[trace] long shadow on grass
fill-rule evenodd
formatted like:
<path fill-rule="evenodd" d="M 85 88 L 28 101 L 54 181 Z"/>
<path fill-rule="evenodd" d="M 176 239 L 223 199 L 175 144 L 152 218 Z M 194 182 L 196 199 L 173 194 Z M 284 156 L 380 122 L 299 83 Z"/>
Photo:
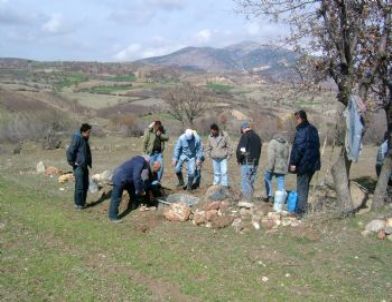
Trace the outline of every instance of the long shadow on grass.
<path fill-rule="evenodd" d="M 88 203 L 86 206 L 87 208 L 92 207 L 94 207 L 111 198 L 112 190 L 111 190 L 107 192 L 103 192 L 100 198 L 97 200 L 91 203 Z"/>

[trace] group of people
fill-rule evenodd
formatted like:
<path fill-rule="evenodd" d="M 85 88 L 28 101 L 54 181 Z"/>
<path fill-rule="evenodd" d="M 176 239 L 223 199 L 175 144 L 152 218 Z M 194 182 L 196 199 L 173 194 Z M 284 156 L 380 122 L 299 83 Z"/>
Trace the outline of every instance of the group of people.
<path fill-rule="evenodd" d="M 297 130 L 290 156 L 288 139 L 280 133 L 275 135 L 269 144 L 268 151 L 268 159 L 264 176 L 266 191 L 265 201 L 272 201 L 273 194 L 272 183 L 273 176 L 277 179 L 278 190 L 285 191 L 285 175 L 290 172 L 297 174 L 297 183 L 298 203 L 297 214 L 302 215 L 307 212 L 309 185 L 313 175 L 320 167 L 320 146 L 318 132 L 316 128 L 308 122 L 306 112 L 301 110 L 294 114 L 297 124 Z M 165 146 L 169 138 L 168 134 L 160 121 L 155 121 L 148 126 L 144 133 L 143 140 L 143 155 L 135 156 L 123 163 L 113 171 L 113 188 L 109 212 L 109 219 L 114 222 L 121 222 L 118 211 L 122 195 L 124 190 L 127 190 L 132 201 L 131 206 L 135 209 L 139 204 L 140 198 L 160 187 L 164 172 L 164 156 Z M 233 155 L 234 151 L 230 138 L 226 132 L 221 130 L 217 124 L 212 124 L 205 148 L 201 139 L 195 130 L 186 129 L 184 133 L 178 137 L 173 151 L 172 165 L 178 180 L 177 187 L 187 190 L 194 190 L 200 186 L 202 165 L 206 157 L 212 159 L 213 173 L 213 184 L 229 187 L 228 163 Z M 92 127 L 88 124 L 82 124 L 80 130 L 73 135 L 70 146 L 67 150 L 67 160 L 74 170 L 75 180 L 75 191 L 74 200 L 76 209 L 83 209 L 86 205 L 86 200 L 89 182 L 89 173 L 88 168 L 92 166 L 92 159 L 89 142 Z M 247 121 L 241 124 L 241 136 L 236 149 L 236 161 L 240 165 L 241 179 L 241 191 L 244 199 L 251 201 L 253 197 L 254 185 L 260 160 L 262 141 Z M 186 168 L 186 179 L 182 171 L 184 164 Z"/>

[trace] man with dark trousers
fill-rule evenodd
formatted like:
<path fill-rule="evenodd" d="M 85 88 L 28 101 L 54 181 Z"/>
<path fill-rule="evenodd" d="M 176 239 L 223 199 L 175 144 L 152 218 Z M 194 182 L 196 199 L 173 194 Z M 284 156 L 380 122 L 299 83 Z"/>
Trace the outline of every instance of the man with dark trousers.
<path fill-rule="evenodd" d="M 115 170 L 113 176 L 113 188 L 111 196 L 111 201 L 109 211 L 109 219 L 113 222 L 121 222 L 121 220 L 118 216 L 118 208 L 120 204 L 124 189 L 128 191 L 133 210 L 138 206 L 140 197 L 145 196 L 147 189 L 151 186 L 151 182 L 153 178 L 153 173 L 157 173 L 161 167 L 159 161 L 154 161 L 150 167 L 150 158 L 147 156 L 136 156 L 123 163 L 117 168 Z"/>
<path fill-rule="evenodd" d="M 308 122 L 306 111 L 300 110 L 294 114 L 297 125 L 296 130 L 297 130 L 294 141 L 290 157 L 290 167 L 289 165 L 290 172 L 297 174 L 297 190 L 298 196 L 297 209 L 297 213 L 300 217 L 307 213 L 308 209 L 308 196 L 310 183 L 315 171 L 320 170 L 321 165 L 319 148 L 320 148 L 319 136 L 317 128 Z"/>
<path fill-rule="evenodd" d="M 248 122 L 244 122 L 241 126 L 241 134 L 240 140 L 237 147 L 236 153 L 237 161 L 241 166 L 241 189 L 243 197 L 248 201 L 252 201 L 254 190 L 254 183 L 256 178 L 259 161 L 261 153 L 262 143 L 261 139 L 251 128 Z"/>
<path fill-rule="evenodd" d="M 85 208 L 88 188 L 89 182 L 89 174 L 88 167 L 92 168 L 92 157 L 90 148 L 89 143 L 89 139 L 91 132 L 91 125 L 85 123 L 81 125 L 81 129 L 72 136 L 71 143 L 67 150 L 66 154 L 68 163 L 72 166 L 74 174 L 75 180 L 75 187 L 74 200 L 76 210 L 81 210 Z"/>

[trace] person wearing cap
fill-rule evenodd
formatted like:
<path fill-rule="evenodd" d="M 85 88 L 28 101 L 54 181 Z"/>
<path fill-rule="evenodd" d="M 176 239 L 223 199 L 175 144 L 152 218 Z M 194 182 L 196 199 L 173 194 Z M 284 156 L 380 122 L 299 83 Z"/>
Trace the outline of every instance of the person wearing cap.
<path fill-rule="evenodd" d="M 241 126 L 241 136 L 236 151 L 236 155 L 237 161 L 241 166 L 241 189 L 243 197 L 248 201 L 252 201 L 254 189 L 254 182 L 257 174 L 257 170 L 261 153 L 262 143 L 261 139 L 251 128 L 248 122 L 244 122 Z"/>
<path fill-rule="evenodd" d="M 157 182 L 161 182 L 164 170 L 163 159 L 163 153 L 165 149 L 165 143 L 169 140 L 169 136 L 167 135 L 165 130 L 161 122 L 162 121 L 155 121 L 150 124 L 148 128 L 145 130 L 143 138 L 143 152 L 149 156 L 152 162 L 159 161 L 161 166 L 161 167 L 157 174 Z"/>
<path fill-rule="evenodd" d="M 92 157 L 89 142 L 92 126 L 86 123 L 81 125 L 80 130 L 75 133 L 72 137 L 70 145 L 67 149 L 66 154 L 68 164 L 72 167 L 75 179 L 75 184 L 74 203 L 75 209 L 80 210 L 84 209 L 86 206 L 87 193 L 89 185 L 89 172 L 88 167 L 92 168 Z"/>
<path fill-rule="evenodd" d="M 308 211 L 308 196 L 310 183 L 315 171 L 320 170 L 321 165 L 320 154 L 319 150 L 320 146 L 319 137 L 317 128 L 308 122 L 306 111 L 301 110 L 294 113 L 296 121 L 296 133 L 290 156 L 289 167 L 290 172 L 297 174 L 297 192 L 298 196 L 297 207 L 297 213 L 300 217 Z"/>
<path fill-rule="evenodd" d="M 185 133 L 182 134 L 178 139 L 175 146 L 173 154 L 172 164 L 175 169 L 176 174 L 178 179 L 178 187 L 184 187 L 185 185 L 183 176 L 182 171 L 182 167 L 184 163 L 186 163 L 187 171 L 187 184 L 185 188 L 188 190 L 194 189 L 195 175 L 196 169 L 200 170 L 204 157 L 203 146 L 200 138 L 194 130 L 190 129 L 186 129 Z"/>
<path fill-rule="evenodd" d="M 228 187 L 229 186 L 228 177 L 228 161 L 232 154 L 233 150 L 230 139 L 227 133 L 219 129 L 218 125 L 214 123 L 210 127 L 210 134 L 208 137 L 208 141 L 206 151 L 207 156 L 212 159 L 214 175 L 213 181 L 213 185 L 220 185 Z"/>
<path fill-rule="evenodd" d="M 153 178 L 153 173 L 157 173 L 160 168 L 160 161 L 150 162 L 149 156 L 136 156 L 123 163 L 114 170 L 112 181 L 113 179 L 113 188 L 111 196 L 111 200 L 109 210 L 109 219 L 113 222 L 119 222 L 121 221 L 118 216 L 118 208 L 120 204 L 124 189 L 128 191 L 132 204 L 132 209 L 136 209 L 139 204 L 139 200 L 141 196 L 145 196 L 147 188 L 150 186 L 150 183 Z"/>

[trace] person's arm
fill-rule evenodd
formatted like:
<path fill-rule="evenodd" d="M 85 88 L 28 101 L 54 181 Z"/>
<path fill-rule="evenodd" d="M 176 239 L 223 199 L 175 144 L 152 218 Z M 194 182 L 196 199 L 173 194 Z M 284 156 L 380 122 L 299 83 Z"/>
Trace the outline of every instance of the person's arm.
<path fill-rule="evenodd" d="M 240 138 L 240 140 L 237 147 L 236 154 L 237 162 L 240 163 L 245 159 L 245 153 L 249 151 L 247 149 L 246 151 L 247 140 L 244 134 Z"/>
<path fill-rule="evenodd" d="M 297 167 L 302 158 L 305 151 L 306 147 L 307 134 L 306 131 L 300 131 L 302 132 L 297 132 L 294 142 L 290 157 L 290 166 L 292 166 Z"/>
<path fill-rule="evenodd" d="M 160 132 L 160 133 L 159 137 L 162 142 L 167 142 L 169 140 L 169 136 L 168 134 L 164 132 Z"/>
<path fill-rule="evenodd" d="M 71 143 L 67 150 L 66 154 L 67 158 L 67 162 L 73 167 L 75 166 L 76 156 L 77 152 L 81 142 L 80 139 L 80 137 L 74 134 L 71 140 Z"/>
<path fill-rule="evenodd" d="M 179 159 L 181 152 L 182 146 L 181 142 L 181 138 L 178 138 L 178 139 L 174 148 L 173 153 L 173 157 L 172 159 L 174 167 Z"/>
<path fill-rule="evenodd" d="M 266 169 L 268 171 L 273 172 L 275 160 L 276 158 L 275 149 L 273 140 L 271 140 L 268 145 L 268 149 L 267 153 L 268 153 L 267 157 L 268 157 Z"/>
<path fill-rule="evenodd" d="M 148 144 L 150 136 L 150 130 L 151 129 L 147 128 L 144 133 L 143 140 L 143 153 L 147 153 Z"/>
<path fill-rule="evenodd" d="M 138 195 L 142 195 L 144 192 L 144 183 L 142 179 L 142 172 L 145 167 L 145 166 L 144 162 L 137 162 L 133 170 L 133 174 L 132 176 L 133 182 L 135 189 L 135 194 Z"/>

